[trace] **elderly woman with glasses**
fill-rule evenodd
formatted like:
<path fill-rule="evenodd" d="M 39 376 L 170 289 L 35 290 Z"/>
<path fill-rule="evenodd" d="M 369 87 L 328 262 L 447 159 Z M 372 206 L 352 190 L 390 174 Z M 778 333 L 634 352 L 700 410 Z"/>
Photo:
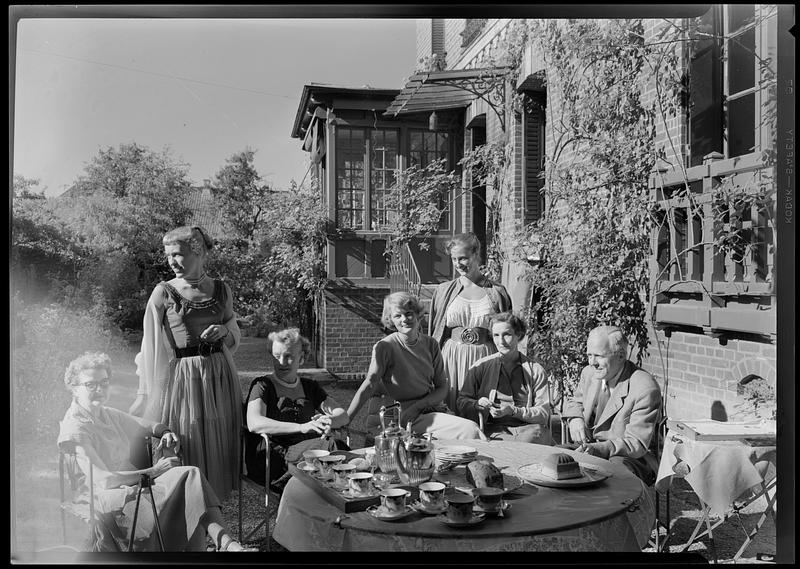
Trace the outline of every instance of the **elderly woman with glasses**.
<path fill-rule="evenodd" d="M 150 501 L 154 497 L 166 551 L 206 551 L 206 534 L 212 539 L 218 551 L 247 551 L 244 547 L 230 536 L 222 520 L 220 502 L 207 480 L 196 467 L 183 465 L 175 454 L 180 448 L 180 439 L 167 425 L 134 416 L 106 405 L 112 373 L 110 358 L 106 354 L 88 352 L 69 363 L 63 381 L 74 397 L 60 425 L 58 444 L 63 450 L 76 453 L 78 463 L 88 480 L 90 463 L 93 471 L 97 507 L 100 513 L 113 516 L 116 524 L 128 532 L 136 509 L 137 486 L 144 473 L 152 480 L 152 493 L 142 493 L 142 499 Z M 150 504 L 139 504 L 135 537 L 144 539 L 144 549 L 154 549 L 157 540 Z M 132 458 L 147 434 L 159 438 L 158 449 L 164 451 L 155 464 L 143 469 L 134 466 Z"/>
<path fill-rule="evenodd" d="M 130 409 L 130 413 L 170 425 L 184 442 L 184 461 L 199 468 L 208 479 L 216 494 L 223 500 L 238 486 L 238 458 L 240 451 L 241 407 L 241 390 L 232 354 L 238 346 L 240 335 L 233 311 L 231 289 L 225 281 L 208 277 L 205 266 L 214 242 L 203 228 L 186 226 L 169 231 L 163 238 L 165 257 L 176 278 L 156 285 L 147 303 L 144 319 L 144 331 L 139 359 L 140 384 L 136 400 Z"/>

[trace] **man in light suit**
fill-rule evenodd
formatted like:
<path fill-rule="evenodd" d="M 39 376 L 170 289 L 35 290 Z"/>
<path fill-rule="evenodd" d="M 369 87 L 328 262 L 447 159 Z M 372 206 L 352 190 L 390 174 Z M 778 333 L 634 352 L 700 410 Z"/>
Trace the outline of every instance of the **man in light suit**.
<path fill-rule="evenodd" d="M 569 419 L 569 434 L 578 451 L 601 457 L 625 466 L 647 484 L 652 485 L 655 479 L 655 457 L 646 455 L 660 417 L 661 391 L 651 375 L 627 360 L 628 340 L 620 328 L 615 326 L 599 326 L 590 332 L 587 341 L 588 365 L 582 370 L 579 384 L 574 393 L 566 402 L 562 416 Z"/>

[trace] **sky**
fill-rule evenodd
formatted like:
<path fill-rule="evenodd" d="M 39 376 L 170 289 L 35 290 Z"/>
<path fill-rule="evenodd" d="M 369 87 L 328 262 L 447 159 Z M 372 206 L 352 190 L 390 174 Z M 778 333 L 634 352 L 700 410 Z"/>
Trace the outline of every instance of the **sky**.
<path fill-rule="evenodd" d="M 189 176 L 196 185 L 212 178 L 230 156 L 248 147 L 256 151 L 254 163 L 259 174 L 276 188 L 286 188 L 292 179 L 300 183 L 307 171 L 307 154 L 301 150 L 301 141 L 289 137 L 304 84 L 315 83 L 401 89 L 404 79 L 412 74 L 416 61 L 415 19 L 241 19 L 23 18 L 18 22 L 14 94 L 14 174 L 41 180 L 38 189 L 53 197 L 69 188 L 100 149 L 135 142 L 158 152 L 168 147 L 175 159 L 189 164 Z"/>

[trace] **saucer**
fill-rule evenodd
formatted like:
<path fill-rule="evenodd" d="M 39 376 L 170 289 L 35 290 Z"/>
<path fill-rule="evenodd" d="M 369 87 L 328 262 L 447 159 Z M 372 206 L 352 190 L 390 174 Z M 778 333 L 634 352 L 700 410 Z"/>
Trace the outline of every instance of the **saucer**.
<path fill-rule="evenodd" d="M 296 466 L 297 469 L 308 474 L 315 472 L 317 472 L 317 468 L 309 464 L 305 461 L 299 461 Z"/>
<path fill-rule="evenodd" d="M 467 521 L 453 521 L 449 519 L 446 515 L 442 514 L 437 516 L 437 520 L 449 526 L 454 527 L 464 527 L 476 525 L 484 520 L 487 514 L 481 513 L 474 513 L 471 519 Z"/>
<path fill-rule="evenodd" d="M 497 515 L 501 512 L 504 512 L 510 508 L 511 504 L 503 500 L 501 509 L 495 510 L 487 510 L 476 504 L 473 509 L 474 511 L 479 513 L 483 513 L 489 516 L 493 516 Z"/>
<path fill-rule="evenodd" d="M 415 509 L 408 505 L 406 505 L 404 510 L 396 513 L 390 513 L 382 506 L 370 506 L 366 511 L 371 515 L 377 519 L 385 521 L 396 521 L 407 517 L 416 511 Z"/>
<path fill-rule="evenodd" d="M 333 479 L 333 475 L 323 475 L 318 472 L 314 471 L 316 472 L 309 472 L 310 476 L 311 476 L 317 480 L 322 481 L 329 481 Z"/>
<path fill-rule="evenodd" d="M 445 512 L 447 508 L 446 504 L 442 504 L 439 508 L 430 508 L 424 505 L 420 501 L 416 501 L 410 505 L 420 512 L 425 514 L 432 515 L 440 514 Z"/>
<path fill-rule="evenodd" d="M 380 491 L 373 489 L 368 492 L 370 493 L 361 494 L 357 494 L 353 492 L 351 488 L 347 488 L 340 491 L 342 495 L 346 498 L 352 499 L 365 498 L 375 497 L 380 495 Z"/>

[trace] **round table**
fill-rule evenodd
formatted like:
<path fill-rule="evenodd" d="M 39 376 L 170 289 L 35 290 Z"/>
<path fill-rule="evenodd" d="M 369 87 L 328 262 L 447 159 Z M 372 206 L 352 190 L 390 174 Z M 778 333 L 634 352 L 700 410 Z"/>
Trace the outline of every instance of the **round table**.
<path fill-rule="evenodd" d="M 345 514 L 294 477 L 286 486 L 280 503 L 273 538 L 290 551 L 627 551 L 640 551 L 646 545 L 654 520 L 653 496 L 642 481 L 627 470 L 606 460 L 568 450 L 529 443 L 505 441 L 453 441 L 435 440 L 435 447 L 453 445 L 474 447 L 480 455 L 490 457 L 506 474 L 517 475 L 517 467 L 536 462 L 554 452 L 565 452 L 586 463 L 598 466 L 612 474 L 609 478 L 592 486 L 575 488 L 556 488 L 536 486 L 526 482 L 519 490 L 505 497 L 511 506 L 503 518 L 488 517 L 481 523 L 465 528 L 452 528 L 437 519 L 417 512 L 399 521 L 380 521 L 364 511 Z M 448 473 L 449 477 L 463 475 L 465 467 L 461 466 Z"/>

